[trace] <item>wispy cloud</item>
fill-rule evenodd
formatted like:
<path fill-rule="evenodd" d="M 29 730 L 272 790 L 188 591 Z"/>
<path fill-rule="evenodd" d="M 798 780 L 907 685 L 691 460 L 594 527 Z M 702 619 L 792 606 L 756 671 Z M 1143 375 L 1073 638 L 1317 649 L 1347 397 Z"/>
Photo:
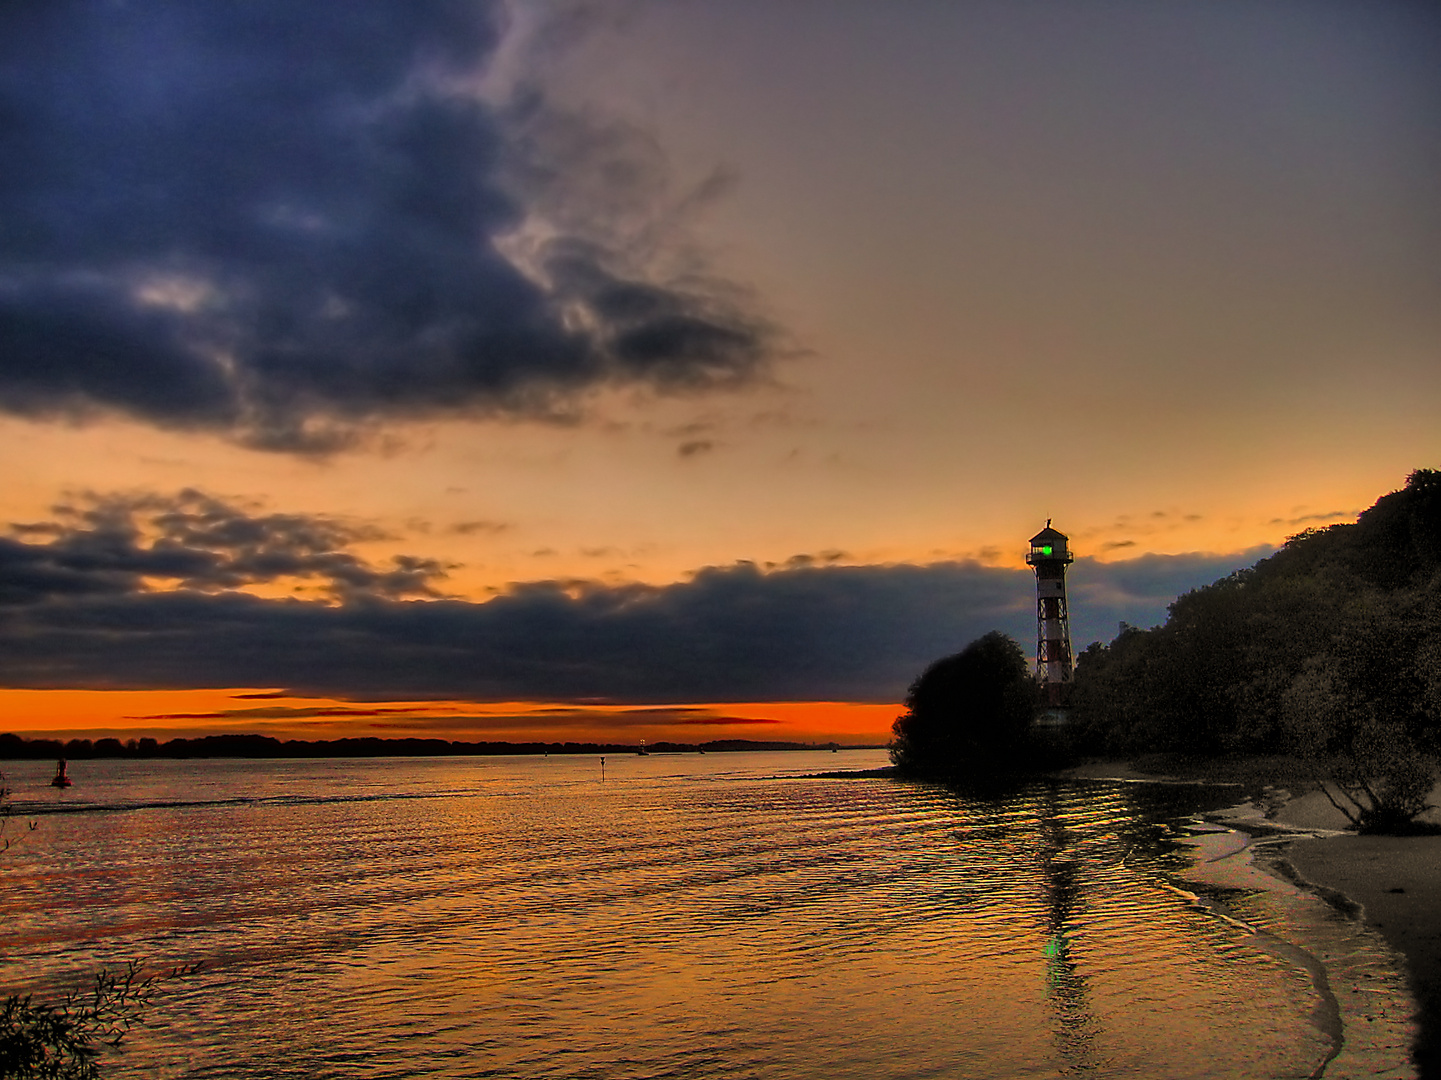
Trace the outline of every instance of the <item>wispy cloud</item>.
<path fill-rule="evenodd" d="M 1320 523 L 1353 522 L 1358 514 L 1358 509 L 1351 510 L 1335 510 L 1327 512 L 1311 513 L 1300 513 L 1292 517 L 1277 517 L 1270 520 L 1269 525 L 1292 527 Z"/>
<path fill-rule="evenodd" d="M 371 708 L 343 706 L 277 706 L 193 712 L 184 712 L 138 715 L 125 718 L 130 720 L 147 721 L 182 720 L 280 720 L 322 718 L 359 718 L 424 714 L 434 713 L 435 709 L 422 706 Z"/>
<path fill-rule="evenodd" d="M 487 520 L 471 520 L 454 523 L 446 527 L 446 531 L 453 534 L 466 536 L 480 534 L 493 535 L 509 531 L 514 527 L 510 523 Z"/>

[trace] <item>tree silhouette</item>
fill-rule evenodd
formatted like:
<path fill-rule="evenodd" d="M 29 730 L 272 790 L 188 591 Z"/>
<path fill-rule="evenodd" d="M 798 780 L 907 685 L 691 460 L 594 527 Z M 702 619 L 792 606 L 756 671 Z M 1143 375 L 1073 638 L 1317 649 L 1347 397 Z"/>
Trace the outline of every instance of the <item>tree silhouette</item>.
<path fill-rule="evenodd" d="M 927 778 L 978 780 L 1018 770 L 1039 701 L 1038 688 L 1021 647 L 1007 635 L 994 630 L 969 644 L 961 652 L 932 663 L 911 686 L 905 699 L 906 711 L 894 722 L 890 756 L 895 765 L 904 773 Z"/>

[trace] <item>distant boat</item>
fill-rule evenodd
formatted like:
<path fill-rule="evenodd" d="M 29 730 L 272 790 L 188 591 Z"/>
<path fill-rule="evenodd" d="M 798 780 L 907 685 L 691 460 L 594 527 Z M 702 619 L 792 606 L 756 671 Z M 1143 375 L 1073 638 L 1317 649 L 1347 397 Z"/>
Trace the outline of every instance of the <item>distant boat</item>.
<path fill-rule="evenodd" d="M 57 769 L 54 777 L 51 782 L 51 785 L 58 788 L 64 788 L 72 786 L 73 782 L 66 774 L 66 770 L 67 764 L 65 759 L 60 759 L 57 764 Z"/>

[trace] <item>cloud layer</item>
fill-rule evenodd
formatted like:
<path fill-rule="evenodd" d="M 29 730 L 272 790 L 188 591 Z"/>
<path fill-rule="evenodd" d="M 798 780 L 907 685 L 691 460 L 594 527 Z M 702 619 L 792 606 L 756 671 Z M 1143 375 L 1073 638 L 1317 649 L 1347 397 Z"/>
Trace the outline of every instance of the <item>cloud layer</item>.
<path fill-rule="evenodd" d="M 56 507 L 57 521 L 12 526 L 17 537 L 51 537 L 47 544 L 0 538 L 0 605 L 26 605 L 61 597 L 135 596 L 163 587 L 203 594 L 280 582 L 297 591 L 318 592 L 333 601 L 357 597 L 397 599 L 408 596 L 438 597 L 434 584 L 446 574 L 437 561 L 400 555 L 387 567 L 374 567 L 347 549 L 357 541 L 383 539 L 386 534 L 374 528 L 314 515 L 273 514 L 253 515 L 243 508 L 189 489 L 169 498 L 152 495 L 95 497 Z"/>
<path fill-rule="evenodd" d="M 770 331 L 728 296 L 699 280 L 652 280 L 632 257 L 564 227 L 586 217 L 587 207 L 569 205 L 558 230 L 534 219 L 562 203 L 564 184 L 536 185 L 536 206 L 511 179 L 536 169 L 533 133 L 549 106 L 532 87 L 524 103 L 487 104 L 475 89 L 503 34 L 503 8 L 483 0 L 357 0 L 342 6 L 176 0 L 121 5 L 59 0 L 5 5 L 0 21 L 0 375 L 0 409 L 31 416 L 116 411 L 162 426 L 220 431 L 259 448 L 329 450 L 386 417 L 553 411 L 588 388 L 618 381 L 682 389 L 744 381 L 765 367 Z M 524 227 L 545 237 L 528 245 L 526 273 L 502 253 L 504 239 Z"/>
<path fill-rule="evenodd" d="M 0 541 L 0 683 L 13 687 L 282 687 L 299 694 L 364 699 L 665 703 L 788 700 L 895 701 L 925 665 L 995 628 L 1029 645 L 1035 630 L 1031 573 L 961 561 L 927 565 L 839 566 L 801 559 L 768 571 L 748 563 L 702 569 L 688 581 L 662 586 L 541 581 L 521 584 L 486 602 L 404 597 L 432 595 L 442 569 L 430 560 L 401 556 L 392 567 L 377 569 L 347 550 L 359 527 L 294 515 L 258 515 L 193 491 L 171 498 L 100 499 Z M 1075 643 L 1113 636 L 1120 620 L 1143 625 L 1159 622 L 1173 597 L 1268 554 L 1264 549 L 1218 556 L 1152 556 L 1107 565 L 1081 560 L 1071 569 Z M 267 599 L 237 588 L 298 578 L 317 581 L 325 599 Z"/>

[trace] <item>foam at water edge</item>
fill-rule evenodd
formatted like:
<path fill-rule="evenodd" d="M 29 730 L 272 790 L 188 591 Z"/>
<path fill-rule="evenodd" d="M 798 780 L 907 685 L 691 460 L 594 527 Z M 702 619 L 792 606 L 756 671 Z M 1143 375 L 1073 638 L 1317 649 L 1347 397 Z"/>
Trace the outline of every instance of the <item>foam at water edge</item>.
<path fill-rule="evenodd" d="M 1256 935 L 1259 948 L 1308 972 L 1316 989 L 1317 1005 L 1311 1020 L 1334 1043 L 1331 1058 L 1318 1062 L 1312 1077 L 1374 1077 L 1383 1080 L 1416 1080 L 1408 1052 L 1415 1036 L 1416 1004 L 1408 989 L 1403 958 L 1362 921 L 1359 907 L 1329 890 L 1318 889 L 1301 879 L 1285 860 L 1285 849 L 1293 837 L 1333 835 L 1326 830 L 1294 830 L 1277 826 L 1249 802 L 1208 816 L 1209 823 L 1199 822 L 1187 843 L 1193 849 L 1194 866 L 1184 874 L 1183 883 L 1196 886 L 1195 903 Z"/>

